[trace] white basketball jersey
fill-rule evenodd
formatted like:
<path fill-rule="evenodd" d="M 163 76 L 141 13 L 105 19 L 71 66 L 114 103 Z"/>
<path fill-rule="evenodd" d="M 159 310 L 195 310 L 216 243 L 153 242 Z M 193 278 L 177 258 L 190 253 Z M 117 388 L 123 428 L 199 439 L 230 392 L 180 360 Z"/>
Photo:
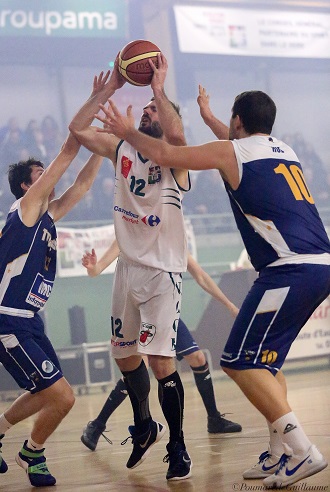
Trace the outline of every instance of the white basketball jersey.
<path fill-rule="evenodd" d="M 121 141 L 117 148 L 116 175 L 114 202 L 114 220 L 116 236 L 122 255 L 130 260 L 146 266 L 177 273 L 186 271 L 187 265 L 187 245 L 182 207 L 182 201 L 184 192 L 177 183 L 170 168 L 164 168 L 144 158 L 127 142 Z"/>

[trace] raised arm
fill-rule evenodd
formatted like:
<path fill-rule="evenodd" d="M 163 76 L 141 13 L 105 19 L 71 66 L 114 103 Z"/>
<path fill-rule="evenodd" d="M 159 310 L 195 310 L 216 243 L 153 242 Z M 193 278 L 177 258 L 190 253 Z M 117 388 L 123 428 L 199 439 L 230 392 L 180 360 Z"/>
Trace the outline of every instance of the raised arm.
<path fill-rule="evenodd" d="M 94 249 L 90 252 L 85 253 L 82 258 L 82 264 L 87 270 L 89 276 L 94 277 L 101 273 L 118 257 L 120 250 L 116 239 L 115 239 L 99 260 L 97 260 L 97 256 Z"/>
<path fill-rule="evenodd" d="M 41 216 L 45 213 L 49 206 L 49 200 L 54 190 L 54 188 L 77 154 L 80 147 L 80 145 L 76 138 L 70 133 L 56 158 L 52 162 L 44 171 L 37 169 L 37 171 L 42 173 L 32 185 L 26 185 L 27 190 L 22 199 L 21 200 L 22 222 L 29 227 L 33 226 Z"/>
<path fill-rule="evenodd" d="M 93 154 L 88 160 L 77 176 L 73 184 L 57 199 L 55 199 L 50 202 L 49 209 L 55 221 L 59 220 L 71 210 L 83 197 L 91 187 L 95 179 L 103 161 L 103 157 L 95 154 Z"/>
<path fill-rule="evenodd" d="M 177 169 L 189 169 L 193 170 L 214 169 L 218 169 L 222 177 L 235 189 L 239 186 L 239 175 L 237 162 L 232 143 L 229 141 L 215 141 L 197 146 L 173 146 L 160 139 L 155 139 L 138 131 L 134 127 L 134 121 L 131 106 L 128 107 L 126 116 L 122 115 L 112 100 L 109 100 L 109 106 L 100 106 L 106 117 L 98 115 L 98 119 L 105 125 L 105 129 L 99 129 L 100 132 L 110 132 L 127 141 L 144 156 L 165 167 L 173 167 L 174 162 Z"/>
<path fill-rule="evenodd" d="M 97 127 L 92 125 L 95 115 L 99 110 L 99 104 L 106 102 L 109 97 L 112 97 L 116 90 L 123 86 L 125 81 L 117 69 L 118 61 L 118 55 L 114 67 L 110 77 L 110 70 L 106 73 L 102 72 L 97 76 L 94 77 L 92 91 L 89 97 L 74 117 L 69 125 L 69 129 L 84 146 L 94 153 L 110 158 L 115 163 L 115 152 L 119 139 L 111 134 L 101 134 L 97 132 Z"/>
<path fill-rule="evenodd" d="M 229 140 L 229 130 L 228 126 L 215 117 L 215 116 L 211 110 L 209 104 L 210 96 L 206 92 L 205 88 L 199 85 L 199 94 L 197 100 L 200 110 L 201 117 L 202 117 L 205 123 L 212 131 L 216 137 L 220 140 Z"/>
<path fill-rule="evenodd" d="M 188 263 L 187 268 L 189 272 L 199 285 L 204 290 L 217 300 L 221 302 L 230 312 L 235 318 L 240 310 L 226 297 L 226 296 L 210 276 L 207 272 L 205 272 L 202 268 L 194 259 L 191 254 L 188 254 Z"/>
<path fill-rule="evenodd" d="M 150 59 L 150 63 L 154 71 L 154 73 L 151 84 L 155 100 L 157 106 L 157 110 L 161 127 L 164 133 L 165 140 L 174 145 L 185 145 L 186 141 L 181 117 L 175 109 L 165 93 L 164 85 L 166 76 L 167 75 L 168 65 L 167 61 L 164 55 L 161 52 L 158 56 L 158 69 Z"/>
<path fill-rule="evenodd" d="M 173 145 L 185 145 L 186 141 L 181 117 L 178 111 L 179 108 L 176 110 L 173 104 L 168 98 L 165 92 L 164 85 L 168 67 L 167 61 L 164 55 L 161 52 L 158 56 L 158 67 L 156 67 L 150 59 L 150 63 L 154 71 L 154 73 L 151 84 L 157 108 L 160 125 L 164 133 L 164 137 L 167 142 Z M 183 189 L 188 190 L 189 186 L 188 171 L 176 168 L 175 161 L 172 161 L 172 167 L 176 180 Z"/>

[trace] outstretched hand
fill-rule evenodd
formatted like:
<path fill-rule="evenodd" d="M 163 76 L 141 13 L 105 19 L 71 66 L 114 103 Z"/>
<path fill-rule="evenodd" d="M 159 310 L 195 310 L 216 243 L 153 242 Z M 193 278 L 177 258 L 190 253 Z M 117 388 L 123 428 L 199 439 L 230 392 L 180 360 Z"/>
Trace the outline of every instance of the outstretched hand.
<path fill-rule="evenodd" d="M 110 70 L 109 70 L 104 74 L 103 70 L 98 76 L 94 76 L 92 94 L 91 92 L 91 97 L 95 95 L 103 89 L 109 79 L 110 74 Z"/>
<path fill-rule="evenodd" d="M 207 118 L 211 113 L 210 105 L 209 104 L 210 96 L 206 93 L 206 89 L 203 86 L 199 85 L 199 94 L 197 98 L 197 102 L 200 108 L 200 113 L 203 119 Z"/>
<path fill-rule="evenodd" d="M 126 82 L 125 78 L 121 75 L 118 69 L 118 62 L 119 54 L 117 54 L 113 69 L 112 71 L 108 70 L 105 74 L 103 70 L 98 76 L 94 76 L 92 94 L 91 92 L 91 97 L 95 96 L 96 94 L 100 92 L 110 83 L 114 90 L 121 88 Z"/>
<path fill-rule="evenodd" d="M 94 117 L 103 123 L 103 129 L 98 127 L 97 131 L 103 133 L 115 134 L 118 138 L 125 140 L 130 132 L 135 129 L 134 121 L 134 117 L 132 113 L 132 107 L 130 104 L 127 109 L 126 116 L 120 113 L 114 102 L 110 98 L 108 101 L 108 107 L 102 104 L 99 105 L 105 116 L 99 114 L 95 114 Z"/>
<path fill-rule="evenodd" d="M 93 248 L 91 252 L 87 252 L 83 255 L 82 260 L 82 265 L 88 270 L 86 271 L 93 269 L 95 266 L 97 262 L 97 257 L 94 249 Z"/>

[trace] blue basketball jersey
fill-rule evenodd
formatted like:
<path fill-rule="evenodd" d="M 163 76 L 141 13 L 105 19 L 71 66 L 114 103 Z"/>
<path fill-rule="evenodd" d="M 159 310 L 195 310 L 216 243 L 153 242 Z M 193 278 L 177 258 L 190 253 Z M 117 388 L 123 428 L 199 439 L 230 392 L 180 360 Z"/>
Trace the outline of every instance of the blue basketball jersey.
<path fill-rule="evenodd" d="M 295 153 L 289 146 L 273 137 L 255 135 L 250 137 L 232 141 L 234 148 L 240 172 L 240 183 L 238 189 L 234 191 L 229 185 L 225 183 L 237 225 L 251 261 L 255 269 L 259 271 L 267 265 L 273 264 L 277 265 L 291 263 L 316 262 L 314 255 L 322 255 L 319 262 L 330 263 L 330 246 L 329 239 L 319 215 L 312 196 L 305 181 L 301 166 Z"/>
<path fill-rule="evenodd" d="M 13 204 L 8 215 L 7 220 L 0 234 L 0 320 L 1 322 L 1 315 L 18 316 L 29 318 L 34 316 L 34 313 L 44 306 L 50 295 L 52 289 L 56 271 L 56 258 L 57 238 L 55 224 L 47 211 L 33 227 L 26 227 L 21 220 L 20 199 Z M 0 334 L 7 331 L 0 322 Z"/>

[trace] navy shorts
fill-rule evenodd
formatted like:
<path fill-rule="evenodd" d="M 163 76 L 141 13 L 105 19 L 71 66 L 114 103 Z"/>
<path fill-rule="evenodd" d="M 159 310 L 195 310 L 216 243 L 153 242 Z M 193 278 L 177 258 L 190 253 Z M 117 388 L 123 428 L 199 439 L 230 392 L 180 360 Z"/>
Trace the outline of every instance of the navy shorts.
<path fill-rule="evenodd" d="M 199 350 L 201 350 L 193 338 L 187 327 L 183 321 L 179 319 L 177 332 L 176 349 L 176 356 L 177 360 L 182 361 L 183 357 Z"/>
<path fill-rule="evenodd" d="M 292 264 L 283 266 L 265 268 L 256 280 L 246 297 L 235 321 L 222 355 L 220 363 L 221 366 L 239 370 L 256 368 L 269 370 L 275 375 L 282 366 L 292 344 L 304 325 L 321 302 L 325 300 L 330 293 L 330 266 L 317 264 Z"/>
<path fill-rule="evenodd" d="M 21 325 L 33 324 L 32 331 L 18 329 L 15 334 L 11 333 L 6 334 L 0 333 L 0 361 L 4 367 L 11 375 L 20 387 L 34 393 L 38 392 L 52 385 L 63 376 L 57 356 L 53 347 L 48 337 L 44 334 L 43 323 L 39 315 L 37 313 L 33 318 L 25 319 Z M 18 321 L 22 321 L 21 317 Z"/>

